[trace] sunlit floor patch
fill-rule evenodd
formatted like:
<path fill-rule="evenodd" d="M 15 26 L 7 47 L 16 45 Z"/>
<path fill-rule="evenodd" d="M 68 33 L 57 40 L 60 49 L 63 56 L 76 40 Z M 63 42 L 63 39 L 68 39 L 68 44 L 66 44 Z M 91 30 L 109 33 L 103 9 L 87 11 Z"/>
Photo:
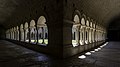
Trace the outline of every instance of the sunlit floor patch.
<path fill-rule="evenodd" d="M 78 45 L 76 40 L 72 40 L 73 47 L 79 46 Z"/>
<path fill-rule="evenodd" d="M 98 48 L 98 50 L 101 50 L 101 48 Z"/>
<path fill-rule="evenodd" d="M 90 54 L 92 53 L 89 52 L 85 53 L 85 55 L 92 55 Z"/>
<path fill-rule="evenodd" d="M 100 51 L 97 49 L 95 49 L 95 51 Z"/>
<path fill-rule="evenodd" d="M 96 51 L 91 51 L 89 52 L 94 53 Z"/>
<path fill-rule="evenodd" d="M 83 59 L 87 58 L 86 57 L 85 55 L 80 55 L 82 56 L 78 56 L 78 58 Z"/>

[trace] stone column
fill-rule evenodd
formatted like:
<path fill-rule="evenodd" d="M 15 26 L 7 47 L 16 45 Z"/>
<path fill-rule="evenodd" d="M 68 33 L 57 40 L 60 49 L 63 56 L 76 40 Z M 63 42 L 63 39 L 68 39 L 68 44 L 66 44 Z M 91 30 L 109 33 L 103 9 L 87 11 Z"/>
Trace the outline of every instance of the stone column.
<path fill-rule="evenodd" d="M 16 40 L 20 41 L 21 39 L 20 29 L 18 29 L 17 32 L 18 34 L 16 36 Z"/>
<path fill-rule="evenodd" d="M 93 29 L 93 42 L 95 42 L 95 29 Z"/>
<path fill-rule="evenodd" d="M 88 28 L 87 31 L 88 29 L 87 33 L 88 37 L 87 36 L 88 42 L 89 45 L 89 26 Z"/>
<path fill-rule="evenodd" d="M 85 34 L 85 26 L 83 26 L 83 43 L 85 46 L 85 39 L 86 35 Z"/>
<path fill-rule="evenodd" d="M 82 38 L 81 33 L 82 33 L 81 30 L 81 25 L 79 28 L 79 33 L 80 31 L 79 36 L 79 43 L 81 46 L 81 36 Z"/>
<path fill-rule="evenodd" d="M 29 26 L 28 27 L 28 32 L 29 36 L 28 34 L 29 38 L 29 44 L 31 41 L 31 30 Z"/>
<path fill-rule="evenodd" d="M 42 30 L 43 42 L 42 44 L 45 44 L 44 40 L 45 38 L 45 30 L 43 26 L 42 29 Z"/>
<path fill-rule="evenodd" d="M 39 27 L 38 29 L 37 24 L 35 25 L 36 29 L 36 40 L 37 40 L 36 44 L 38 44 L 38 43 L 39 37 L 38 39 L 39 35 L 38 33 Z"/>
<path fill-rule="evenodd" d="M 37 41 L 37 31 L 35 26 L 34 31 L 34 39 L 35 41 L 33 42 L 37 43 L 36 39 Z"/>
<path fill-rule="evenodd" d="M 23 29 L 24 33 L 24 43 L 25 41 L 26 36 L 25 38 L 26 34 L 25 28 Z"/>

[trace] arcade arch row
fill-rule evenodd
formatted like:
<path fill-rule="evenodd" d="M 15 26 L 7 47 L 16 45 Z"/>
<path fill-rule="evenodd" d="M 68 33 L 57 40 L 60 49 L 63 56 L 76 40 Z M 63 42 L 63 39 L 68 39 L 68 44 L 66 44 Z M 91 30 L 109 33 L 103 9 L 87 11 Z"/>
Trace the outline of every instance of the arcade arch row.
<path fill-rule="evenodd" d="M 80 46 L 78 45 L 83 45 L 93 43 L 101 41 L 105 41 L 106 35 L 106 29 L 102 27 L 103 26 L 96 24 L 98 23 L 94 23 L 96 22 L 94 21 L 88 17 L 87 19 L 83 13 L 83 16 L 82 14 L 80 18 L 80 15 L 76 14 L 73 16 L 72 34 L 72 43 L 73 47 Z"/>
<path fill-rule="evenodd" d="M 36 43 L 42 45 L 47 45 L 48 43 L 48 30 L 46 22 L 46 18 L 44 16 L 40 16 L 37 22 L 37 25 L 34 20 L 31 20 L 30 24 L 29 25 L 27 21 L 25 24 L 21 24 L 19 28 L 19 26 L 15 27 L 12 28 L 7 30 L 6 33 L 6 37 L 7 39 L 18 40 L 26 42 L 28 42 L 36 44 Z"/>

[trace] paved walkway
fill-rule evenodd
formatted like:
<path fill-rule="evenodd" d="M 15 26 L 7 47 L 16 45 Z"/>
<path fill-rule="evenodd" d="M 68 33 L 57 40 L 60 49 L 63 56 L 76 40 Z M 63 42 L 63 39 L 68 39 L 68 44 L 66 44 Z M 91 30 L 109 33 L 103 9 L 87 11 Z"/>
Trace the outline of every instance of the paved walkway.
<path fill-rule="evenodd" d="M 33 51 L 18 45 L 12 43 L 7 41 L 1 40 L 0 41 L 0 67 L 120 67 L 120 42 L 109 42 L 108 45 L 103 48 L 101 48 L 103 49 L 97 52 L 91 54 L 93 55 L 87 56 L 87 58 L 83 59 L 79 59 L 78 56 L 80 55 L 77 55 L 73 57 L 62 60 L 60 60 L 56 59 L 44 54 Z"/>
<path fill-rule="evenodd" d="M 71 67 L 120 67 L 120 42 L 109 42 L 106 46 L 99 51 L 91 54 L 90 56 L 86 56 L 86 58 L 82 60 L 80 59 L 78 59 L 78 55 L 73 57 L 73 58 L 67 60 L 68 62 L 67 63 L 68 65 L 66 66 Z"/>
<path fill-rule="evenodd" d="M 30 50 L 18 45 L 12 43 L 7 41 L 1 40 L 0 41 L 0 67 L 38 67 L 43 66 L 44 67 L 49 65 L 51 63 L 48 63 L 52 60 L 48 57 L 50 56 L 43 55 L 45 54 L 40 53 Z"/>

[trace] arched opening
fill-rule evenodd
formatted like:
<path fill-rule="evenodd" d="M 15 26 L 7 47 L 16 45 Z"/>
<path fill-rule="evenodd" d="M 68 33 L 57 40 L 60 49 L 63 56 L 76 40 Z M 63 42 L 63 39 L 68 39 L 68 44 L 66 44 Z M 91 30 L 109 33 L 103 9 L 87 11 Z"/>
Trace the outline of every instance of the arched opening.
<path fill-rule="evenodd" d="M 119 15 L 115 17 L 111 19 L 112 20 L 108 23 L 110 23 L 107 29 L 108 29 L 107 32 L 107 40 L 110 41 L 120 41 L 120 16 Z"/>
<path fill-rule="evenodd" d="M 20 31 L 21 41 L 24 41 L 24 28 L 22 23 L 20 26 Z"/>
<path fill-rule="evenodd" d="M 46 18 L 44 16 L 40 16 L 37 22 L 38 35 L 38 44 L 43 45 L 47 45 L 48 43 L 48 29 L 46 23 Z"/>
<path fill-rule="evenodd" d="M 25 34 L 25 42 L 29 42 L 29 32 L 28 27 L 28 23 L 26 22 L 24 26 Z"/>
<path fill-rule="evenodd" d="M 19 27 L 17 25 L 16 30 L 16 40 L 19 40 Z"/>
<path fill-rule="evenodd" d="M 35 25 L 35 21 L 33 20 L 31 20 L 30 25 L 30 42 L 32 43 L 36 43 L 37 41 L 37 37 L 36 39 L 37 36 L 36 35 L 37 33 Z"/>
<path fill-rule="evenodd" d="M 79 28 L 80 26 L 80 22 L 79 17 L 80 16 L 76 15 L 74 17 L 74 22 L 72 28 L 72 44 L 74 47 L 79 45 L 79 40 L 80 38 L 79 39 L 80 35 L 79 37 L 80 32 Z"/>
<path fill-rule="evenodd" d="M 85 44 L 85 26 L 86 28 L 85 23 L 85 19 L 83 17 L 81 20 L 81 35 L 80 44 L 83 45 Z"/>

